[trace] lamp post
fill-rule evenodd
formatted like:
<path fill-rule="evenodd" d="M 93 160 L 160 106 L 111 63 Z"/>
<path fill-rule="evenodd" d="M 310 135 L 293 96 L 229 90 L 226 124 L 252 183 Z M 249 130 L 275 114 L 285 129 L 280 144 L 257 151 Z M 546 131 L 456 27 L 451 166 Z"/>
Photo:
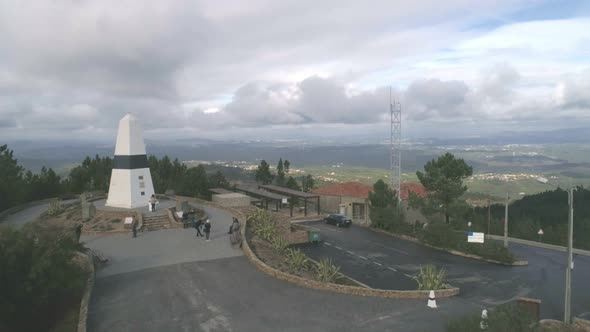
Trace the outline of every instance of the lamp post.
<path fill-rule="evenodd" d="M 565 293 L 564 316 L 564 323 L 569 325 L 571 322 L 571 279 L 573 267 L 573 202 L 574 204 L 573 196 L 575 188 L 571 187 L 567 189 L 568 195 L 568 236 L 567 259 L 566 271 L 565 280 Z M 544 184 L 548 184 L 548 179 L 540 177 L 537 181 Z"/>

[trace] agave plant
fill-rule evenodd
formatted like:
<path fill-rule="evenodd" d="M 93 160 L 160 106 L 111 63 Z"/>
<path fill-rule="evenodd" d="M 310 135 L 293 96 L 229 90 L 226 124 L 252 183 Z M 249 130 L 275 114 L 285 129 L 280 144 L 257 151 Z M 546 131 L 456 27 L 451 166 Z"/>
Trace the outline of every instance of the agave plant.
<path fill-rule="evenodd" d="M 308 268 L 308 260 L 305 254 L 301 250 L 297 249 L 293 249 L 289 248 L 286 252 L 286 261 L 288 268 L 291 273 L 299 271 L 306 271 Z"/>
<path fill-rule="evenodd" d="M 286 253 L 285 252 L 289 244 L 285 239 L 280 236 L 274 236 L 270 241 L 272 249 L 277 253 L 280 254 Z"/>
<path fill-rule="evenodd" d="M 424 266 L 421 266 L 419 274 L 413 278 L 418 284 L 418 290 L 436 290 L 441 289 L 445 287 L 446 273 L 445 269 L 438 269 L 433 265 L 429 264 Z"/>
<path fill-rule="evenodd" d="M 338 274 L 340 267 L 333 265 L 332 260 L 328 258 L 322 258 L 319 262 L 315 267 L 316 277 L 317 280 L 322 282 L 333 283 L 339 279 L 339 274 Z"/>
<path fill-rule="evenodd" d="M 61 203 L 59 199 L 56 200 L 51 202 L 47 211 L 47 214 L 50 216 L 55 216 L 63 212 L 63 207 L 62 209 Z"/>

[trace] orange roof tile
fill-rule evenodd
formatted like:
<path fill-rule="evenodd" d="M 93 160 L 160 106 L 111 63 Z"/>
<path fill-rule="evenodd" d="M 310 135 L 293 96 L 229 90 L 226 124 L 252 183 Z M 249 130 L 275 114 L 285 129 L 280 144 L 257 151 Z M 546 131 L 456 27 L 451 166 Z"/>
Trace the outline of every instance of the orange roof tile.
<path fill-rule="evenodd" d="M 368 195 L 372 188 L 371 186 L 365 184 L 354 182 L 347 182 L 349 183 L 334 184 L 328 185 L 318 188 L 312 190 L 313 193 L 320 194 L 338 196 L 343 196 L 363 198 L 368 198 Z"/>
<path fill-rule="evenodd" d="M 343 196 L 363 198 L 368 198 L 369 194 L 372 190 L 372 186 L 356 182 L 347 182 L 349 183 L 333 184 L 327 185 L 319 188 L 313 189 L 312 192 L 318 194 L 338 196 Z M 428 192 L 420 183 L 401 183 L 401 196 L 402 200 L 407 200 L 409 196 L 409 192 L 412 192 L 422 197 L 426 196 Z"/>
<path fill-rule="evenodd" d="M 428 193 L 428 192 L 424 186 L 418 183 L 402 183 L 400 188 L 401 194 L 401 199 L 406 201 L 409 197 L 409 192 L 412 192 L 416 194 L 421 197 L 425 197 Z"/>

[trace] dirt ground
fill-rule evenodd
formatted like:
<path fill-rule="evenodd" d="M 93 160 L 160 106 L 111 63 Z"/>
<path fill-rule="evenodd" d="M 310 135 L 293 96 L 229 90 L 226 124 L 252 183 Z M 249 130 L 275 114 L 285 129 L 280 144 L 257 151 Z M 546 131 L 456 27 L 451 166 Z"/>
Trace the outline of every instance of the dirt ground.
<path fill-rule="evenodd" d="M 63 205 L 64 210 L 60 213 L 51 217 L 45 212 L 39 219 L 47 226 L 62 227 L 66 229 L 71 229 L 75 232 L 76 227 L 81 224 L 83 224 L 82 233 L 89 232 L 102 232 L 125 231 L 123 221 L 126 216 L 131 216 L 127 213 L 115 212 L 109 212 L 97 211 L 95 217 L 89 220 L 85 221 L 82 218 L 82 211 L 80 203 L 69 205 Z"/>

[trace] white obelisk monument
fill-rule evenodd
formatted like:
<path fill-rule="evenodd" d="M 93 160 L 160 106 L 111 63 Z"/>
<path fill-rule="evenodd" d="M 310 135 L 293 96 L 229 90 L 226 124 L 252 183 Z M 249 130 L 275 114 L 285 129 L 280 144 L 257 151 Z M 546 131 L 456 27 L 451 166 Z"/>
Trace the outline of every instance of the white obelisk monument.
<path fill-rule="evenodd" d="M 148 201 L 154 192 L 152 180 L 146 154 L 142 126 L 134 115 L 128 113 L 120 120 L 118 129 L 112 173 L 106 206 L 125 208 L 134 208 L 148 205 Z"/>

